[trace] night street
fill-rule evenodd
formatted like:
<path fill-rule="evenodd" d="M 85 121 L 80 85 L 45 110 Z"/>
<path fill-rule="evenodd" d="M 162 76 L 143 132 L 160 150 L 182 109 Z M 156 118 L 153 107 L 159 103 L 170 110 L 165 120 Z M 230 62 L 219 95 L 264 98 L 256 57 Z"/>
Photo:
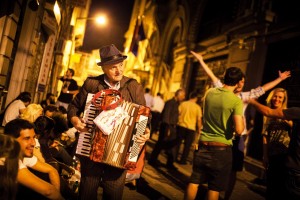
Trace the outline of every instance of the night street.
<path fill-rule="evenodd" d="M 207 193 L 210 200 L 252 200 L 275 199 L 300 200 L 300 7 L 297 0 L 208 0 L 109 0 L 0 0 L 0 195 L 0 199 L 39 199 L 67 199 L 88 199 L 163 200 L 168 199 L 183 200 L 186 192 L 186 199 L 205 199 Z M 138 177 L 141 172 L 139 179 L 124 184 L 125 175 L 128 180 Z M 206 185 L 200 185 L 196 194 L 197 184 L 208 181 Z M 193 162 L 194 147 L 199 146 Z M 139 146 L 144 144 L 145 148 L 140 152 Z M 131 170 L 127 175 L 123 168 Z"/>
<path fill-rule="evenodd" d="M 129 184 L 126 185 L 123 196 L 123 200 L 136 199 L 142 200 L 143 199 L 163 200 L 166 199 L 182 200 L 184 196 L 184 191 L 188 180 L 192 170 L 191 160 L 192 158 L 192 151 L 189 157 L 189 161 L 187 165 L 182 165 L 175 163 L 175 165 L 178 169 L 178 171 L 170 170 L 166 169 L 163 165 L 156 169 L 146 163 L 142 176 L 139 181 L 136 188 Z M 260 194 L 264 188 L 256 185 L 250 184 L 256 177 L 252 174 L 248 172 L 244 171 L 239 173 L 238 172 L 238 176 L 235 188 L 232 195 L 232 200 L 262 200 L 265 198 Z M 157 135 L 154 135 L 152 140 L 149 140 L 147 147 L 147 157 L 151 152 L 154 145 Z M 166 163 L 166 155 L 162 152 L 158 159 L 163 163 Z M 99 199 L 101 199 L 101 191 L 99 188 Z M 221 198 L 223 195 L 221 192 Z"/>

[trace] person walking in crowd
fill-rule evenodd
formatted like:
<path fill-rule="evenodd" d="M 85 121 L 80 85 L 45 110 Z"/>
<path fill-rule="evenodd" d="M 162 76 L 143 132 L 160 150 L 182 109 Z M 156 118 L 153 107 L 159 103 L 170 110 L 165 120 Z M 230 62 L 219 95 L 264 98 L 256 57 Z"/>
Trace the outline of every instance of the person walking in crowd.
<path fill-rule="evenodd" d="M 14 200 L 17 192 L 17 182 L 18 166 L 20 150 L 20 146 L 18 142 L 13 138 L 9 136 L 2 134 L 0 134 L 0 178 L 0 199 L 5 200 Z"/>
<path fill-rule="evenodd" d="M 146 106 L 150 108 L 152 108 L 154 104 L 153 103 L 153 97 L 150 93 L 150 89 L 148 88 L 145 89 L 145 94 L 144 94 L 146 102 Z"/>
<path fill-rule="evenodd" d="M 52 105 L 55 105 L 55 98 L 54 94 L 50 93 L 47 93 L 46 98 L 45 100 L 41 101 L 41 103 L 40 103 L 43 108 L 44 108 L 45 110 L 46 106 Z"/>
<path fill-rule="evenodd" d="M 171 99 L 166 102 L 164 108 L 162 112 L 162 122 L 160 128 L 158 140 L 154 147 L 152 152 L 148 161 L 148 164 L 153 165 L 151 166 L 157 167 L 159 166 L 158 157 L 161 151 L 161 150 L 165 149 L 168 150 L 168 157 L 166 167 L 170 169 L 176 170 L 176 167 L 174 166 L 175 156 L 175 152 L 173 148 L 177 145 L 178 145 L 179 141 L 176 134 L 177 134 L 176 129 L 178 121 L 179 111 L 178 106 L 179 108 L 180 103 L 185 99 L 185 92 L 183 89 L 179 89 L 175 92 L 175 96 Z"/>
<path fill-rule="evenodd" d="M 227 200 L 229 199 L 232 193 L 234 186 L 236 182 L 236 175 L 238 171 L 242 171 L 243 169 L 244 158 L 245 142 L 248 136 L 249 131 L 245 128 L 243 132 L 240 137 L 236 135 L 233 139 L 233 162 L 232 166 L 233 166 L 230 178 L 229 185 L 226 190 L 224 199 Z M 244 85 L 245 81 L 244 77 L 239 83 L 239 86 L 234 92 L 243 102 L 244 123 L 246 124 L 245 112 L 248 106 L 248 100 L 251 98 L 257 98 L 263 95 L 267 91 L 271 89 L 290 76 L 290 71 L 280 72 L 279 70 L 279 77 L 274 80 L 263 85 L 249 91 L 242 92 Z M 222 87 L 223 85 L 220 80 L 220 79 L 216 77 L 212 70 L 207 66 L 203 59 L 202 55 L 191 51 L 192 54 L 196 57 L 199 62 L 201 66 L 210 78 L 214 87 Z"/>
<path fill-rule="evenodd" d="M 191 92 L 189 96 L 189 100 L 185 101 L 182 102 L 179 106 L 179 117 L 177 129 L 177 137 L 179 137 L 179 141 L 180 141 L 179 145 L 175 147 L 176 149 L 176 153 L 175 158 L 177 161 L 178 154 L 182 141 L 184 141 L 184 147 L 179 164 L 187 164 L 187 160 L 192 144 L 197 144 L 198 140 L 200 136 L 200 132 L 202 127 L 202 112 L 201 108 L 197 103 L 198 98 L 198 94 L 194 91 L 192 92 Z"/>
<path fill-rule="evenodd" d="M 5 109 L 3 113 L 4 115 L 3 119 L 2 126 L 4 126 L 10 121 L 19 117 L 24 112 L 26 107 L 30 104 L 31 100 L 31 94 L 28 92 L 21 92 L 18 97 L 9 104 L 8 105 Z"/>
<path fill-rule="evenodd" d="M 250 99 L 249 102 L 251 104 L 260 112 L 266 117 L 279 119 L 286 120 L 292 120 L 293 125 L 290 137 L 290 141 L 285 161 L 284 160 L 285 170 L 279 173 L 286 175 L 284 177 L 284 188 L 285 192 L 280 196 L 284 196 L 284 199 L 295 200 L 300 200 L 300 187 L 299 189 L 300 181 L 300 107 L 282 108 L 284 107 L 273 108 L 263 105 L 259 103 L 254 99 Z M 279 175 L 277 173 L 276 177 Z"/>
<path fill-rule="evenodd" d="M 203 126 L 200 137 L 198 149 L 194 154 L 193 170 L 185 195 L 185 199 L 195 199 L 198 189 L 199 184 L 208 183 L 208 187 L 207 200 L 218 200 L 220 191 L 225 190 L 228 183 L 232 164 L 232 141 L 233 133 L 240 134 L 244 131 L 243 110 L 243 105 L 241 100 L 233 93 L 239 86 L 239 82 L 243 80 L 244 75 L 240 69 L 235 67 L 231 67 L 226 70 L 224 81 L 224 86 L 221 88 L 212 88 L 206 92 L 203 107 Z"/>
<path fill-rule="evenodd" d="M 15 138 L 19 142 L 21 149 L 19 164 L 19 168 L 17 178 L 18 183 L 24 187 L 19 187 L 16 199 L 45 199 L 45 197 L 49 199 L 63 199 L 60 193 L 60 180 L 59 175 L 55 168 L 46 163 L 40 162 L 33 154 L 33 150 L 35 146 L 35 136 L 34 125 L 28 121 L 23 119 L 15 119 L 6 124 L 4 130 L 4 134 L 9 135 Z M 49 175 L 49 183 L 43 180 L 37 176 L 32 173 L 28 168 L 35 170 L 35 171 L 45 173 Z"/>
<path fill-rule="evenodd" d="M 263 132 L 262 130 L 263 138 L 263 162 L 266 170 L 267 178 L 267 188 L 266 199 L 284 199 L 284 180 L 285 176 L 284 172 L 286 156 L 288 151 L 288 147 L 290 142 L 290 133 L 292 125 L 292 121 L 284 120 L 281 119 L 264 117 Z M 286 109 L 287 107 L 288 96 L 286 90 L 282 88 L 276 88 L 271 91 L 267 98 L 266 102 L 269 107 L 275 109 L 279 108 Z"/>
<path fill-rule="evenodd" d="M 159 130 L 161 119 L 161 114 L 163 110 L 165 103 L 162 97 L 162 94 L 158 92 L 156 96 L 153 99 L 153 106 L 151 108 L 151 113 L 152 117 L 151 122 L 151 129 L 150 138 L 152 138 L 152 134 L 158 132 L 156 131 L 160 131 Z"/>
<path fill-rule="evenodd" d="M 127 57 L 120 52 L 112 43 L 111 45 L 100 47 L 100 55 L 101 61 L 97 64 L 102 67 L 104 74 L 96 77 L 87 78 L 79 92 L 69 106 L 68 111 L 68 118 L 74 126 L 79 132 L 86 131 L 86 125 L 82 119 L 79 116 L 84 110 L 88 93 L 96 93 L 103 89 L 111 88 L 112 89 L 119 90 L 124 100 L 141 105 L 146 105 L 143 88 L 135 79 L 131 79 L 123 75 L 124 69 L 124 61 Z M 100 163 L 96 163 L 89 159 L 90 158 L 80 156 L 81 170 L 81 177 L 79 193 L 81 199 L 85 199 L 89 200 L 93 199 L 97 199 L 97 188 L 101 185 L 103 188 L 103 199 L 115 199 L 117 200 L 122 199 L 125 182 L 126 172 L 128 170 L 121 169 Z M 146 128 L 145 134 L 141 136 L 137 137 L 137 141 L 140 145 L 144 145 L 149 138 L 150 134 L 150 130 Z"/>
<path fill-rule="evenodd" d="M 57 100 L 56 105 L 57 107 L 62 106 L 66 109 L 68 109 L 68 106 L 69 104 L 72 100 L 75 94 L 76 95 L 78 92 L 78 87 L 77 83 L 73 78 L 75 72 L 73 69 L 69 68 L 66 72 L 64 76 L 59 79 L 60 80 L 63 82 L 63 86 L 62 87 L 61 92 Z"/>

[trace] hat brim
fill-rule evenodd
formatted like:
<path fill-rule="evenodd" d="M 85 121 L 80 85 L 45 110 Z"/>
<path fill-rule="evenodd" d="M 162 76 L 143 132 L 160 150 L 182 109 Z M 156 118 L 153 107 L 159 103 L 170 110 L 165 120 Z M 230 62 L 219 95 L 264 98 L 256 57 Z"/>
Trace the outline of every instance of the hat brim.
<path fill-rule="evenodd" d="M 111 60 L 102 62 L 98 62 L 97 64 L 98 66 L 102 66 L 114 64 L 121 62 L 127 58 L 127 56 L 123 55 L 121 57 Z"/>

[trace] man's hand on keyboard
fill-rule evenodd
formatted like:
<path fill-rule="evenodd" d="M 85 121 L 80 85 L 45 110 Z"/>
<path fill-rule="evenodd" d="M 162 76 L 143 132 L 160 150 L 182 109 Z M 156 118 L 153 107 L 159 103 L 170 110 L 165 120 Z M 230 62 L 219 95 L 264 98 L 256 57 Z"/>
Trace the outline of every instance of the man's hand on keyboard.
<path fill-rule="evenodd" d="M 145 132 L 143 135 L 139 136 L 136 137 L 136 140 L 140 145 L 144 145 L 147 140 L 149 139 L 150 135 L 150 130 L 151 129 L 147 128 L 146 127 Z"/>
<path fill-rule="evenodd" d="M 76 129 L 80 132 L 86 132 L 87 130 L 86 125 L 83 120 L 83 119 L 80 118 L 75 116 L 76 117 L 72 117 L 71 122 Z"/>

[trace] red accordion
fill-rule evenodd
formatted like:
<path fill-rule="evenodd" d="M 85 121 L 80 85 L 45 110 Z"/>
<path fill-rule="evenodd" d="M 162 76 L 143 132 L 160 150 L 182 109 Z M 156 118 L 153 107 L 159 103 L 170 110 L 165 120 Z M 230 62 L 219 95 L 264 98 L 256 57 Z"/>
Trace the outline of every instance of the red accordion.
<path fill-rule="evenodd" d="M 137 136 L 144 134 L 150 113 L 150 108 L 130 102 L 123 101 L 118 90 L 103 90 L 94 95 L 89 93 L 87 98 L 83 118 L 87 124 L 88 132 L 80 132 L 78 143 L 76 150 L 76 154 L 90 157 L 91 160 L 119 168 L 130 169 L 135 168 L 136 163 L 140 152 L 141 146 L 136 141 Z M 121 107 L 128 115 L 123 119 L 121 123 L 115 126 L 112 132 L 108 135 L 104 134 L 94 123 L 94 119 L 100 114 L 103 109 L 114 109 L 117 107 Z"/>

